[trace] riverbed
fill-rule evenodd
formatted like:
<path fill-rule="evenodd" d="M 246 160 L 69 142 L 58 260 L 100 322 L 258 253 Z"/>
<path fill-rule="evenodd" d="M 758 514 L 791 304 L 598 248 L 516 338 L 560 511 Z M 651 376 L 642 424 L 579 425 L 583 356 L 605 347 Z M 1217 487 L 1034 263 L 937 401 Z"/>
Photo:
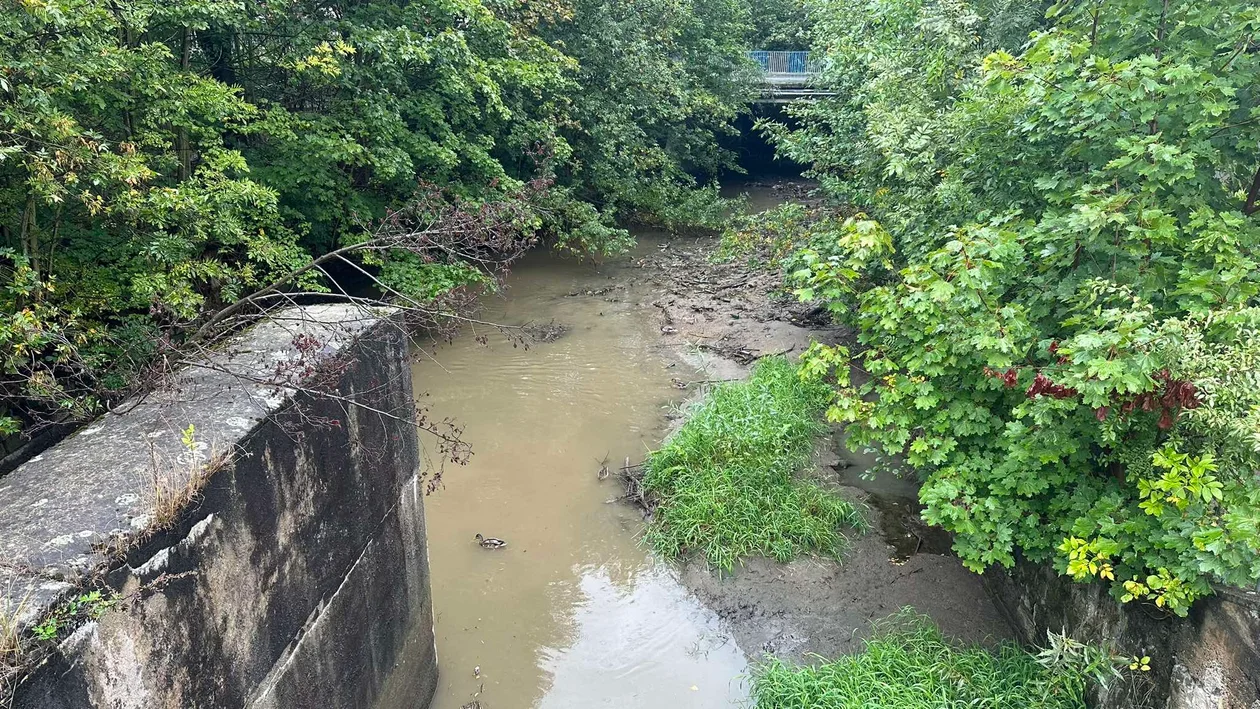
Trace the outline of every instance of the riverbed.
<path fill-rule="evenodd" d="M 661 345 L 659 328 L 640 309 L 634 284 L 600 295 L 587 295 L 590 281 L 625 273 L 623 262 L 603 267 L 535 253 L 516 267 L 504 295 L 488 298 L 478 318 L 508 325 L 540 324 L 546 340 L 524 346 L 493 330 L 483 345 L 471 334 L 448 345 L 429 342 L 415 369 L 415 385 L 432 409 L 460 420 L 475 451 L 469 465 L 448 470 L 444 487 L 425 500 L 441 678 L 433 709 L 457 709 L 476 700 L 486 707 L 728 707 L 742 696 L 746 658 L 716 615 L 683 588 L 676 570 L 652 558 L 637 542 L 642 515 L 616 500 L 622 491 L 614 479 L 599 480 L 601 466 L 619 467 L 627 457 L 637 461 L 662 438 L 668 410 L 685 394 L 672 381 L 696 376 L 694 370 Z M 474 539 L 477 533 L 506 540 L 505 549 L 483 550 Z M 657 240 L 643 235 L 638 251 L 656 248 Z"/>
<path fill-rule="evenodd" d="M 806 558 L 784 565 L 755 558 L 729 576 L 715 576 L 698 560 L 672 565 L 656 559 L 641 545 L 642 513 L 622 500 L 615 474 L 602 480 L 599 471 L 642 460 L 680 418 L 678 406 L 714 381 L 738 378 L 759 355 L 798 353 L 813 338 L 837 338 L 767 299 L 762 282 L 735 266 L 715 267 L 707 257 L 713 242 L 641 232 L 635 252 L 601 265 L 536 252 L 516 266 L 503 292 L 486 297 L 479 320 L 526 328 L 536 336 L 525 347 L 515 334 L 470 324 L 453 342 L 421 342 L 413 385 L 433 412 L 459 420 L 475 452 L 468 465 L 447 468 L 442 486 L 425 500 L 440 678 L 433 709 L 710 708 L 746 705 L 748 665 L 770 651 L 798 661 L 813 651 L 829 655 L 856 649 L 871 621 L 909 604 L 934 617 L 948 633 L 973 642 L 1005 637 L 1008 632 L 979 585 L 939 541 L 914 522 L 913 484 L 893 479 L 871 484 L 861 479 L 864 460 L 823 441 L 818 466 L 838 491 L 866 504 L 875 532 L 857 540 L 843 563 Z M 762 184 L 752 190 L 750 202 L 764 208 L 788 191 Z M 503 549 L 482 549 L 477 534 L 507 541 Z"/>

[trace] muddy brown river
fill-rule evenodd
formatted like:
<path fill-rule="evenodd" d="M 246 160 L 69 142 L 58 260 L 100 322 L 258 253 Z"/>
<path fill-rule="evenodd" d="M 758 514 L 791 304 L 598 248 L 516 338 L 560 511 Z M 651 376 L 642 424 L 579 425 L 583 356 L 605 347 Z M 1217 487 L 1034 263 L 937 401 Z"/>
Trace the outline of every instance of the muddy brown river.
<path fill-rule="evenodd" d="M 558 323 L 569 329 L 559 338 L 521 348 L 490 331 L 488 344 L 479 344 L 471 329 L 453 343 L 428 348 L 414 370 L 415 387 L 436 411 L 459 419 L 475 449 L 470 465 L 448 469 L 443 487 L 425 500 L 440 678 L 433 709 L 459 709 L 476 700 L 487 709 L 634 707 L 729 707 L 745 696 L 746 657 L 717 618 L 680 584 L 676 571 L 651 557 L 637 541 L 643 520 L 637 510 L 614 500 L 622 492 L 616 479 L 598 480 L 601 460 L 618 466 L 628 457 L 637 461 L 663 437 L 664 412 L 683 395 L 670 381 L 696 374 L 661 347 L 659 327 L 647 309 L 632 307 L 640 293 L 625 265 L 599 267 L 536 253 L 517 266 L 503 295 L 488 298 L 479 317 L 503 324 Z M 629 287 L 605 296 L 585 294 L 593 282 L 604 282 L 619 273 Z M 475 542 L 476 533 L 506 539 L 506 549 L 486 550 Z M 640 250 L 657 248 L 651 234 L 641 236 Z"/>
<path fill-rule="evenodd" d="M 414 383 L 436 415 L 458 419 L 475 450 L 469 466 L 447 468 L 444 486 L 425 500 L 440 680 L 432 709 L 703 709 L 747 706 L 749 661 L 770 653 L 796 663 L 858 651 L 873 622 L 909 605 L 932 618 L 949 637 L 983 644 L 1010 637 L 1009 629 L 976 577 L 949 553 L 950 538 L 920 523 L 914 483 L 894 477 L 865 479 L 876 459 L 841 449 L 838 441 L 822 440 L 809 474 L 865 508 L 873 531 L 853 537 L 842 561 L 805 557 L 783 564 L 760 558 L 745 559 L 731 574 L 714 575 L 699 558 L 675 566 L 655 560 L 639 542 L 644 522 L 638 509 L 617 500 L 623 491 L 615 476 L 599 481 L 600 466 L 637 462 L 660 442 L 683 397 L 699 394 L 697 383 L 743 377 L 751 360 L 770 354 L 797 355 L 817 338 L 835 341 L 843 332 L 811 320 L 809 305 L 769 299 L 775 280 L 756 267 L 709 261 L 712 240 L 669 239 L 643 232 L 636 252 L 601 266 L 536 252 L 516 267 L 502 293 L 485 299 L 480 319 L 512 326 L 532 324 L 548 336 L 524 349 L 492 329 L 469 326 L 453 343 L 426 343 L 414 370 Z M 780 183 L 749 188 L 749 207 L 760 210 L 789 199 L 800 184 Z M 478 534 L 507 540 L 505 549 L 482 549 L 473 538 Z M 391 697 L 382 708 L 413 709 L 407 698 Z"/>

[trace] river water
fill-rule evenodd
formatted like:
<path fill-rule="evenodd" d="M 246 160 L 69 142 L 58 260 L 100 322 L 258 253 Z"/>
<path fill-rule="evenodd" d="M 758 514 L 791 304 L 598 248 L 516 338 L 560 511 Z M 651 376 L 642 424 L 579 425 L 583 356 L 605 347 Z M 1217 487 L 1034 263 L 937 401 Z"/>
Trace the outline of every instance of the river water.
<path fill-rule="evenodd" d="M 688 593 L 671 567 L 652 558 L 640 544 L 641 514 L 615 499 L 622 491 L 616 479 L 598 480 L 601 460 L 616 468 L 628 457 L 636 462 L 664 436 L 665 414 L 683 395 L 671 381 L 703 378 L 659 344 L 661 336 L 651 308 L 634 307 L 652 299 L 630 255 L 602 267 L 538 253 L 518 264 L 502 294 L 487 298 L 479 318 L 503 324 L 554 323 L 569 328 L 560 338 L 519 348 L 495 332 L 471 328 L 452 343 L 429 343 L 414 370 L 415 387 L 436 414 L 458 418 L 475 452 L 468 466 L 447 468 L 444 486 L 425 500 L 440 678 L 433 709 L 460 709 L 477 701 L 483 709 L 696 708 L 731 707 L 746 697 L 746 657 L 717 616 Z M 476 533 L 505 539 L 507 548 L 487 551 L 475 542 Z M 594 283 L 607 284 L 610 276 L 625 287 L 608 293 L 588 293 Z M 659 248 L 660 239 L 641 233 L 639 250 Z"/>

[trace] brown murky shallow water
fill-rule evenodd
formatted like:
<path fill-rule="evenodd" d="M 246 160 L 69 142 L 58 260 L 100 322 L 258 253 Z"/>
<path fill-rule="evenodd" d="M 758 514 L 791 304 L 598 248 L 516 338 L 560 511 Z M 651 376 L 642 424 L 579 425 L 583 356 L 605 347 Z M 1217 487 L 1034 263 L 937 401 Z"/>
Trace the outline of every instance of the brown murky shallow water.
<path fill-rule="evenodd" d="M 601 460 L 614 468 L 627 458 L 637 462 L 665 436 L 670 408 L 695 393 L 674 385 L 740 377 L 747 368 L 718 351 L 769 353 L 801 351 L 811 339 L 843 336 L 838 330 L 814 330 L 767 300 L 755 276 L 747 275 L 746 294 L 713 290 L 715 281 L 743 278 L 740 267 L 711 268 L 703 260 L 712 242 L 675 240 L 641 232 L 638 252 L 600 267 L 536 252 L 517 267 L 503 295 L 487 298 L 480 316 L 486 321 L 564 330 L 558 338 L 519 349 L 491 329 L 471 327 L 451 344 L 429 344 L 414 371 L 415 388 L 437 415 L 457 418 L 476 452 L 469 466 L 448 468 L 444 487 L 425 500 L 440 678 L 432 709 L 704 709 L 748 706 L 747 658 L 770 652 L 795 663 L 857 651 L 872 622 L 909 605 L 932 617 L 947 635 L 961 641 L 988 643 L 1011 635 L 977 578 L 948 553 L 949 536 L 922 525 L 914 482 L 886 475 L 867 480 L 876 458 L 820 443 L 818 474 L 842 494 L 864 501 L 875 525 L 871 534 L 857 536 L 842 563 L 807 556 L 787 564 L 752 557 L 729 575 L 714 575 L 699 558 L 674 566 L 654 561 L 637 540 L 643 526 L 639 511 L 616 500 L 623 490 L 617 479 L 597 480 Z M 808 183 L 727 185 L 727 196 L 746 192 L 754 211 L 805 196 Z M 504 550 L 481 549 L 473 539 L 479 533 L 508 540 Z M 381 707 L 414 709 L 408 698 L 391 694 Z"/>
<path fill-rule="evenodd" d="M 682 586 L 674 569 L 651 558 L 636 539 L 643 523 L 636 509 L 612 501 L 622 492 L 616 479 L 597 480 L 601 459 L 616 467 L 628 456 L 636 462 L 664 436 L 664 411 L 683 395 L 670 382 L 695 374 L 660 345 L 661 336 L 648 308 L 633 307 L 647 295 L 624 260 L 600 267 L 536 253 L 516 268 L 503 295 L 489 298 L 480 318 L 511 325 L 554 322 L 569 329 L 557 340 L 515 348 L 494 332 L 467 332 L 452 343 L 430 348 L 414 369 L 415 387 L 435 412 L 458 419 L 475 451 L 469 466 L 447 468 L 444 487 L 425 500 L 440 678 L 433 709 L 460 709 L 476 699 L 484 709 L 688 708 L 731 707 L 746 697 L 746 658 L 721 621 Z M 507 540 L 506 550 L 481 549 L 473 538 L 478 533 Z M 606 284 L 609 274 L 627 288 L 590 296 L 591 282 Z M 649 235 L 638 248 L 656 248 Z M 476 334 L 488 334 L 489 344 L 477 343 Z"/>

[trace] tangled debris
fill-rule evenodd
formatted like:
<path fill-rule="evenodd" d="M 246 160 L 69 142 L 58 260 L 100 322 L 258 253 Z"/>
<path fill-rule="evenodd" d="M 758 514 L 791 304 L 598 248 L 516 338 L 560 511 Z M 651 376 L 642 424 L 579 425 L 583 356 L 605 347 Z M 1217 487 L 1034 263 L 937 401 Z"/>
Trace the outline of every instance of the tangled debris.
<path fill-rule="evenodd" d="M 570 326 L 563 324 L 557 323 L 554 319 L 546 323 L 530 323 L 523 326 L 522 331 L 531 341 L 545 343 L 556 341 L 565 335 L 570 331 Z"/>
<path fill-rule="evenodd" d="M 607 502 L 629 502 L 640 509 L 646 520 L 650 521 L 655 510 L 660 503 L 659 496 L 646 490 L 643 481 L 646 471 L 645 463 L 631 464 L 630 458 L 626 457 L 623 464 L 615 472 L 624 489 L 624 494 Z M 612 471 L 609 467 L 607 459 L 601 461 L 597 476 L 600 481 L 612 476 Z"/>

